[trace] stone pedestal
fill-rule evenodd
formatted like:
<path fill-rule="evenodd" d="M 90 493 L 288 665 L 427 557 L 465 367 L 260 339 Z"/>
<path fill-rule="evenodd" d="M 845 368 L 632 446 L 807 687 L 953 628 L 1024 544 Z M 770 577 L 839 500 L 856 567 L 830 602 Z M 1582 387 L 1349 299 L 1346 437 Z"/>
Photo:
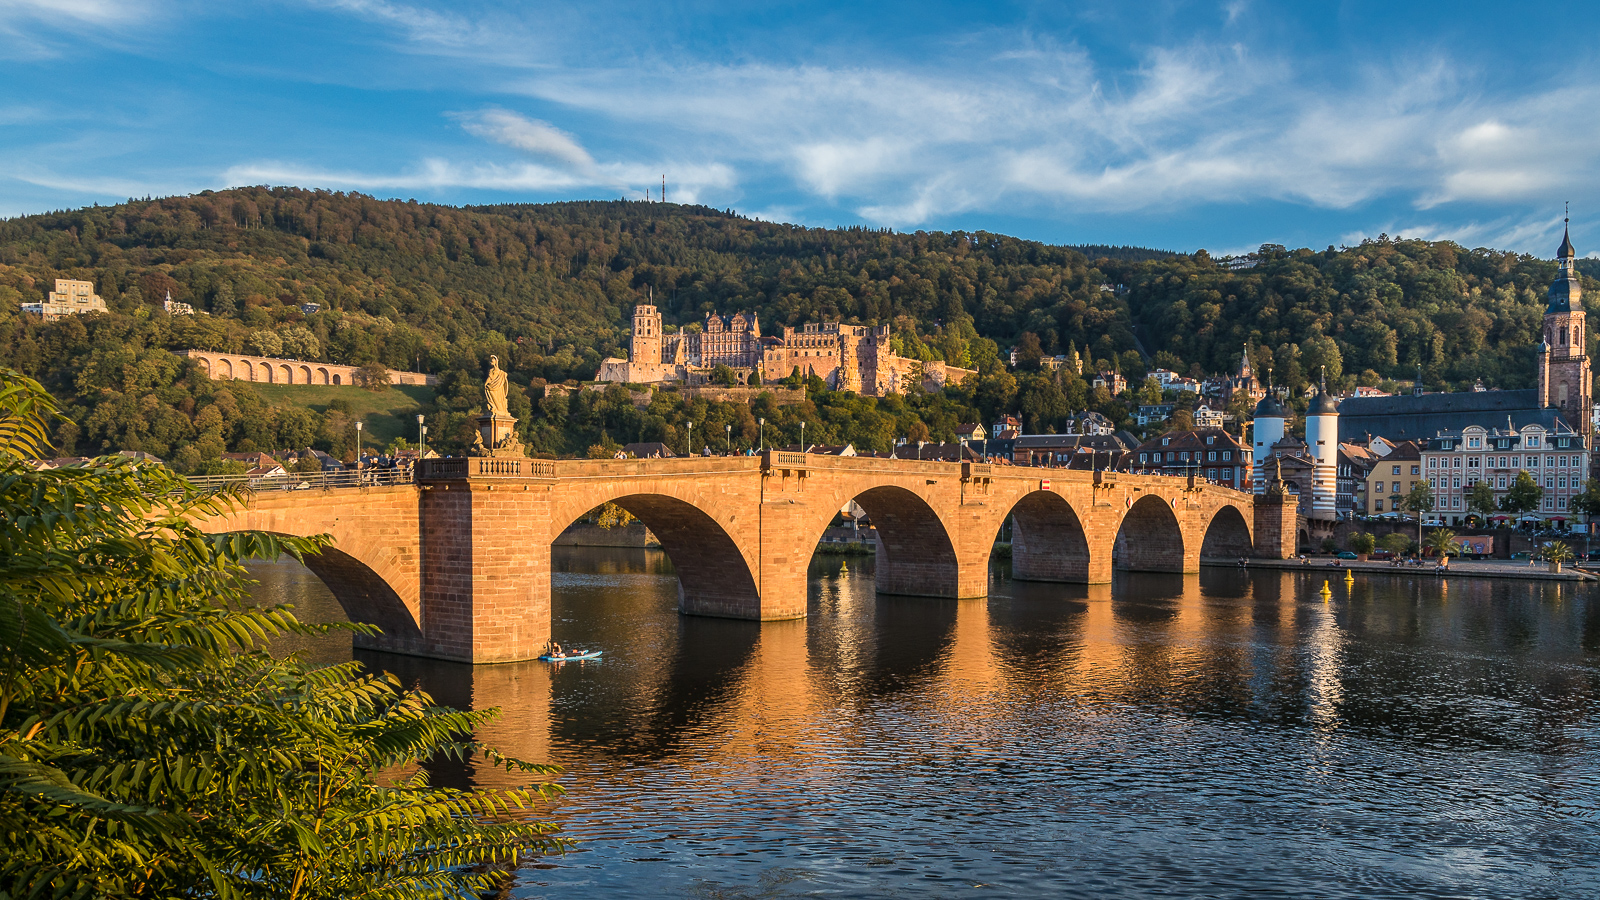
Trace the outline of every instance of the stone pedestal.
<path fill-rule="evenodd" d="M 1299 521 L 1296 498 L 1283 492 L 1281 489 L 1254 497 L 1254 530 L 1255 557 L 1271 559 L 1289 559 L 1296 555 L 1296 533 Z"/>
<path fill-rule="evenodd" d="M 515 425 L 518 421 L 515 417 L 487 414 L 477 418 L 478 434 L 469 454 L 473 456 L 502 457 L 522 457 L 526 455 L 523 446 L 515 433 Z"/>

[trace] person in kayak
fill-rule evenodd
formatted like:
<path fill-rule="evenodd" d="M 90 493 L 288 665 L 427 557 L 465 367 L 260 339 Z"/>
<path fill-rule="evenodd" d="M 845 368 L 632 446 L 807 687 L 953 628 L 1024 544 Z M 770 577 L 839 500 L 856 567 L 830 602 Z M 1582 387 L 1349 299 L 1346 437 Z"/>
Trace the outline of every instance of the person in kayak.
<path fill-rule="evenodd" d="M 552 640 L 550 643 L 549 656 L 556 658 L 561 658 L 566 655 L 564 650 L 558 642 Z"/>

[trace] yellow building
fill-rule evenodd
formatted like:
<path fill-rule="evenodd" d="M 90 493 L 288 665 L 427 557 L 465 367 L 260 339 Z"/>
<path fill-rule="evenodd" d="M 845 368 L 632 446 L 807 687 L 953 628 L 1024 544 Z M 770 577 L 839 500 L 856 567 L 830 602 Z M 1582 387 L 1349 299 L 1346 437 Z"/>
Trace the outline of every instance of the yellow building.
<path fill-rule="evenodd" d="M 1385 514 L 1393 512 L 1404 512 L 1401 503 L 1417 482 L 1424 481 L 1420 449 L 1414 441 L 1405 441 L 1398 444 L 1386 455 L 1376 460 L 1368 474 L 1366 485 L 1367 513 L 1372 514 Z"/>
<path fill-rule="evenodd" d="M 107 312 L 107 307 L 103 299 L 94 292 L 93 282 L 64 279 L 56 279 L 56 289 L 50 293 L 47 303 L 22 303 L 23 311 L 41 315 L 46 322 L 53 321 L 67 315 L 75 315 L 90 312 Z"/>

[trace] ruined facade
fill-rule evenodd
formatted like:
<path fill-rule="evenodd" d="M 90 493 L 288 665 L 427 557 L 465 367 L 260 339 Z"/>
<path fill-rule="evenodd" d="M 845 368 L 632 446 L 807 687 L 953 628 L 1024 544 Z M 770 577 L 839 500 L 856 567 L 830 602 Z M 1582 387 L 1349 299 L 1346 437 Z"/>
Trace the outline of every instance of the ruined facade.
<path fill-rule="evenodd" d="M 756 372 L 764 385 L 787 377 L 797 370 L 803 375 L 821 377 L 831 388 L 875 396 L 919 390 L 939 390 L 947 383 L 959 383 L 976 372 L 940 363 L 901 358 L 892 352 L 890 326 L 847 325 L 835 322 L 783 328 L 781 336 L 761 336 L 755 315 L 738 314 L 726 319 L 713 313 L 707 316 L 699 333 L 664 333 L 661 313 L 654 305 L 640 305 L 635 308 L 630 359 L 605 359 L 596 380 L 643 384 L 679 382 L 693 385 L 706 383 L 717 365 L 729 366 L 743 385 Z"/>

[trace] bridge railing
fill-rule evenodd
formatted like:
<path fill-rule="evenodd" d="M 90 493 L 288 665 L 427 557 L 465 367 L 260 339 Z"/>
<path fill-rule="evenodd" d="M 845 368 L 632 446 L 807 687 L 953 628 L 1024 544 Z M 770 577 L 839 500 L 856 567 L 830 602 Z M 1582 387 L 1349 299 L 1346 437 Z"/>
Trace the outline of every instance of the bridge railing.
<path fill-rule="evenodd" d="M 462 479 L 477 477 L 515 477 L 554 478 L 556 474 L 555 461 L 542 459 L 483 457 L 430 458 L 420 462 L 421 470 L 417 476 L 422 480 L 437 480 Z"/>
<path fill-rule="evenodd" d="M 189 482 L 202 490 L 219 491 L 234 486 L 241 486 L 255 492 L 326 490 L 414 484 L 413 471 L 407 467 L 390 468 L 350 469 L 308 474 L 289 473 L 276 476 L 261 476 L 239 475 L 190 477 Z"/>

